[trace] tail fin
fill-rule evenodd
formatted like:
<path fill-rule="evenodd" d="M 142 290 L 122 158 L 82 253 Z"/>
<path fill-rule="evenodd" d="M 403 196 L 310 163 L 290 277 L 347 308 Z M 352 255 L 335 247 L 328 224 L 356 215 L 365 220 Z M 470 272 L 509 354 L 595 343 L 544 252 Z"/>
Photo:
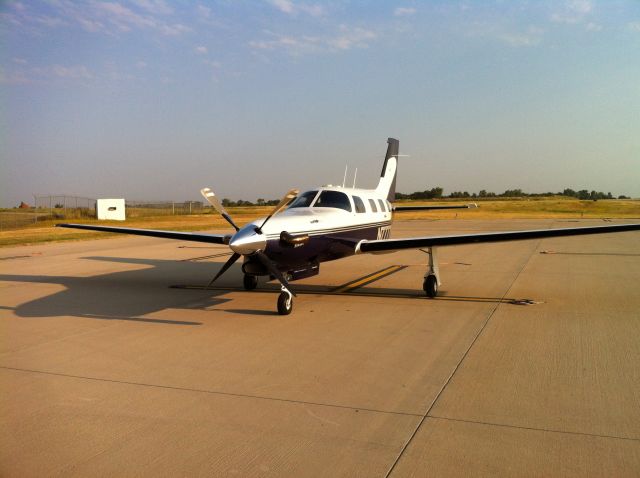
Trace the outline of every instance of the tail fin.
<path fill-rule="evenodd" d="M 376 192 L 381 195 L 386 194 L 388 202 L 392 202 L 395 200 L 397 168 L 398 163 L 399 145 L 399 140 L 392 138 L 388 138 L 388 146 L 383 166 L 379 183 L 376 189 Z"/>

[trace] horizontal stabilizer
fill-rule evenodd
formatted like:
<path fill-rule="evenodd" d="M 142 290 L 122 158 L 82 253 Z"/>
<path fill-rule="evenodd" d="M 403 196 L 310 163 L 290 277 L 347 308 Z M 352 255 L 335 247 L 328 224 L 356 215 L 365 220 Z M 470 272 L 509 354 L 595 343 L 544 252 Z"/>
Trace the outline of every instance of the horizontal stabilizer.
<path fill-rule="evenodd" d="M 457 205 L 442 205 L 420 206 L 394 206 L 393 209 L 394 212 L 408 211 L 429 210 L 435 210 L 458 209 L 469 209 L 478 207 L 476 203 L 469 203 L 471 204 Z"/>

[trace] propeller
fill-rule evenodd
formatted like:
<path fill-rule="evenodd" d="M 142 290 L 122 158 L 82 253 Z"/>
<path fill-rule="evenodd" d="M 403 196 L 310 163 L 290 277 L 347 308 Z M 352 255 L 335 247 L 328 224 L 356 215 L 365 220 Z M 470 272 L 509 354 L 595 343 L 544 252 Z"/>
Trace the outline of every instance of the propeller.
<path fill-rule="evenodd" d="M 222 216 L 237 232 L 239 228 L 228 214 L 215 194 L 210 188 L 205 188 L 200 191 L 202 195 Z"/>
<path fill-rule="evenodd" d="M 268 257 L 265 253 L 261 251 L 257 251 L 255 254 L 262 263 L 273 276 L 279 281 L 283 288 L 287 290 L 291 295 L 296 296 L 295 292 L 291 288 L 287 280 L 282 273 Z"/>
<path fill-rule="evenodd" d="M 296 189 L 290 189 L 266 218 L 260 226 L 251 231 L 244 229 L 241 231 L 228 214 L 213 191 L 209 188 L 204 188 L 200 192 L 206 200 L 233 226 L 237 233 L 229 239 L 229 244 L 233 251 L 232 255 L 208 284 L 207 289 L 221 276 L 243 255 L 255 255 L 271 275 L 279 281 L 283 289 L 294 296 L 296 295 L 291 289 L 289 283 L 284 275 L 261 249 L 266 245 L 266 239 L 261 230 L 269 220 L 283 209 L 298 195 L 299 191 Z"/>
<path fill-rule="evenodd" d="M 209 283 L 206 287 L 207 290 L 224 272 L 225 272 L 242 256 L 239 254 L 234 252 L 232 255 L 223 266 L 220 270 L 215 276 Z"/>
<path fill-rule="evenodd" d="M 273 210 L 267 217 L 263 222 L 261 226 L 258 227 L 256 231 L 261 234 L 263 226 L 269 221 L 269 219 L 278 213 L 298 195 L 299 190 L 295 189 L 290 189 L 286 194 L 280 201 Z"/>

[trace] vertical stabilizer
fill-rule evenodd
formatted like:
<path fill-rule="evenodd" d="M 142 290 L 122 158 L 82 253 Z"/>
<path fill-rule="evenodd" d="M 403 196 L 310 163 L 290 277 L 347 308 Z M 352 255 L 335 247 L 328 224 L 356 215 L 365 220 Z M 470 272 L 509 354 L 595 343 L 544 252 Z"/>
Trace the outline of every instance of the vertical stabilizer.
<path fill-rule="evenodd" d="M 375 191 L 382 196 L 386 196 L 389 202 L 393 202 L 395 199 L 397 170 L 399 149 L 399 140 L 392 138 L 388 138 L 388 146 L 383 166 L 379 183 Z"/>

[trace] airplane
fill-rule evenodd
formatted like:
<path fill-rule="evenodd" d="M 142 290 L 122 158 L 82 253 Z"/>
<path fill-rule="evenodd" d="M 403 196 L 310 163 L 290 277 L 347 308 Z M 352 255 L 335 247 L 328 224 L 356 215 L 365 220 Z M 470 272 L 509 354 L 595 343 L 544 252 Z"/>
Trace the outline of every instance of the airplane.
<path fill-rule="evenodd" d="M 388 137 L 387 149 L 378 185 L 375 189 L 358 189 L 327 185 L 303 192 L 293 189 L 287 193 L 269 215 L 239 227 L 225 209 L 213 191 L 208 188 L 200 190 L 203 196 L 236 231 L 232 234 L 214 234 L 78 224 L 56 224 L 61 227 L 147 236 L 178 240 L 229 245 L 232 255 L 208 284 L 207 289 L 242 256 L 243 285 L 246 290 L 255 290 L 260 276 L 267 276 L 280 282 L 281 292 L 277 301 L 277 310 L 280 315 L 290 314 L 293 308 L 293 298 L 296 294 L 289 282 L 318 275 L 321 263 L 360 254 L 377 254 L 394 252 L 406 249 L 421 249 L 428 254 L 427 270 L 423 279 L 423 289 L 427 297 L 436 298 L 441 283 L 437 251 L 439 247 L 475 243 L 488 243 L 565 236 L 607 233 L 640 230 L 640 224 L 629 224 L 588 227 L 478 233 L 458 235 L 428 236 L 394 239 L 390 237 L 393 212 L 414 210 L 475 208 L 476 204 L 433 206 L 394 206 L 399 150 L 399 140 Z"/>

